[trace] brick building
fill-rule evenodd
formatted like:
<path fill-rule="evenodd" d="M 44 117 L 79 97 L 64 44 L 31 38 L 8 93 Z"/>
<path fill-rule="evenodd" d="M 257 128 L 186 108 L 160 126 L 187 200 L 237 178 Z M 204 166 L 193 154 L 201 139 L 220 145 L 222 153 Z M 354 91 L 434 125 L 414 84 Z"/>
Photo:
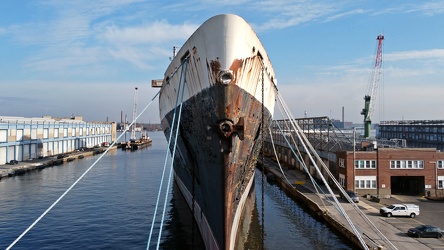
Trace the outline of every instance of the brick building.
<path fill-rule="evenodd" d="M 337 152 L 337 177 L 339 181 L 346 189 L 355 191 L 360 195 L 370 194 L 384 197 L 393 194 L 404 194 L 434 196 L 444 197 L 444 153 L 435 149 L 427 148 L 378 148 L 377 150 L 369 151 L 347 151 Z"/>

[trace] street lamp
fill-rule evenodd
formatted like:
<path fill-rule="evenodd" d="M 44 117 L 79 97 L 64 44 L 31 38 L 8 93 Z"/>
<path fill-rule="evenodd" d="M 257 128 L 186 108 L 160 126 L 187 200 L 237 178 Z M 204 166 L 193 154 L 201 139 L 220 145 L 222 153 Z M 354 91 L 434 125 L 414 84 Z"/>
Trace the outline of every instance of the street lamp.
<path fill-rule="evenodd" d="M 352 163 L 353 171 L 353 191 L 356 192 L 356 183 L 355 170 L 356 172 L 355 168 L 356 154 L 355 150 L 356 146 L 356 127 L 354 127 L 353 130 L 353 165 Z"/>

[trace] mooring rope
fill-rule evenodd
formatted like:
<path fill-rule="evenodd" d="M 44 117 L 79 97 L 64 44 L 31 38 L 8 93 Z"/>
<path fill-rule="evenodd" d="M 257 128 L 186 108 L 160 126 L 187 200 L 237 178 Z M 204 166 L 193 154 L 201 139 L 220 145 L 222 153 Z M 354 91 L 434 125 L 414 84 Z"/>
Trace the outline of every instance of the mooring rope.
<path fill-rule="evenodd" d="M 325 170 L 330 179 L 341 192 L 346 193 L 342 187 L 322 160 L 308 140 L 305 136 L 302 129 L 299 126 L 292 118 L 290 118 L 290 123 L 298 136 L 304 147 L 309 147 L 313 155 L 318 161 Z M 315 161 L 311 157 L 309 154 L 310 159 L 323 180 L 324 183 L 329 190 L 332 197 L 334 201 L 333 205 L 339 212 L 347 221 L 362 245 L 364 249 L 368 249 L 368 247 L 365 243 L 362 238 L 363 234 L 358 232 L 362 232 L 350 219 L 345 211 L 330 188 L 330 186 L 323 177 Z M 363 219 L 382 239 L 382 241 L 386 243 L 389 248 L 393 249 L 397 249 L 375 225 L 367 217 L 363 212 L 346 194 L 345 196 L 354 209 Z M 278 98 L 282 106 L 283 106 L 288 117 L 293 117 L 291 113 L 280 95 L 278 94 Z M 287 141 L 287 143 L 291 149 L 291 144 Z M 307 148 L 305 148 L 306 152 L 309 152 Z M 282 128 L 280 133 L 283 133 Z M 295 143 L 293 137 L 292 137 L 294 144 Z M 310 178 L 313 177 L 309 174 Z M 321 191 L 325 194 L 321 188 Z M 297 158 L 296 154 L 293 152 Z M 327 196 L 324 197 L 328 198 Z"/>
<path fill-rule="evenodd" d="M 154 227 L 155 219 L 157 215 L 157 211 L 159 206 L 160 196 L 162 192 L 163 182 L 165 177 L 165 173 L 167 165 L 169 153 L 169 149 L 171 145 L 172 140 L 172 136 L 175 130 L 176 121 L 176 113 L 177 115 L 176 109 L 179 103 L 179 96 L 180 90 L 179 92 L 176 96 L 176 100 L 174 109 L 173 114 L 172 124 L 170 129 L 170 133 L 168 141 L 168 144 L 165 156 L 164 165 L 160 184 L 159 185 L 159 189 L 154 212 L 150 231 L 147 243 L 147 247 L 145 248 L 149 249 Z M 187 62 L 188 60 L 183 61 L 180 65 L 175 71 L 172 76 L 173 76 L 174 76 L 180 67 L 181 71 L 179 83 L 179 91 L 182 84 L 182 78 L 184 69 L 183 66 L 184 62 Z M 172 77 L 165 84 L 165 85 L 169 84 L 170 80 L 174 78 Z M 160 247 L 158 243 L 157 248 Z M 168 188 L 166 192 L 168 193 Z M 160 238 L 160 233 L 159 235 L 159 240 Z M 176 145 L 173 146 L 176 147 Z M 181 102 L 182 104 L 182 99 Z M 177 130 L 176 133 L 177 135 Z"/>
<path fill-rule="evenodd" d="M 326 180 L 324 176 L 317 165 L 315 160 L 313 158 L 312 154 L 314 155 L 324 168 L 328 174 L 332 177 L 332 175 L 328 169 L 322 161 L 316 151 L 310 143 L 306 137 L 302 130 L 299 126 L 294 120 L 292 115 L 279 93 L 277 93 L 277 97 L 283 108 L 288 117 L 290 117 L 289 121 L 298 138 L 301 143 L 301 145 L 305 150 L 308 154 L 307 154 L 311 162 L 314 166 L 319 175 L 329 192 L 332 196 L 339 209 L 347 221 L 364 249 L 369 249 L 362 238 L 362 235 L 358 231 L 354 224 L 349 217 L 341 205 L 338 201 L 334 193 L 331 189 Z M 309 154 L 308 152 L 313 152 Z M 334 181 L 336 179 L 333 177 Z"/>
<path fill-rule="evenodd" d="M 168 191 L 171 183 L 173 168 L 177 142 L 179 131 L 179 127 L 180 123 L 183 104 L 184 89 L 186 82 L 186 76 L 188 65 L 188 56 L 185 60 L 185 71 L 183 81 L 182 90 L 179 89 L 178 94 L 182 91 L 182 93 L 178 115 L 177 127 L 175 132 L 175 138 L 170 169 L 169 177 L 166 192 L 165 191 L 164 207 L 161 221 L 161 225 L 159 231 L 158 240 L 156 249 L 159 249 L 160 242 L 161 236 L 164 220 L 167 202 L 168 197 L 169 193 Z"/>
<path fill-rule="evenodd" d="M 120 136 L 118 136 L 116 140 L 110 144 L 106 150 L 100 156 L 78 179 L 47 209 L 28 227 L 25 231 L 10 244 L 6 249 L 7 250 L 11 249 L 14 245 L 34 227 L 45 215 L 65 197 L 77 184 L 108 152 L 119 140 L 128 130 L 135 122 L 147 109 L 153 102 L 155 100 L 162 90 L 164 86 L 162 86 L 162 87 L 154 96 L 151 100 L 145 107 L 125 129 Z"/>

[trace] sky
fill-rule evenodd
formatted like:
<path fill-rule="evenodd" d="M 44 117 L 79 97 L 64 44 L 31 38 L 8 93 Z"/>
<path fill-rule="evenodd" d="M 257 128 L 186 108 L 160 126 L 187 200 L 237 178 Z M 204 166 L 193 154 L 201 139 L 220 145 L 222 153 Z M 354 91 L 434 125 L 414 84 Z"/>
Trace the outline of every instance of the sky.
<path fill-rule="evenodd" d="M 162 79 L 173 52 L 173 46 L 180 47 L 205 20 L 217 14 L 232 13 L 243 17 L 253 28 L 264 45 L 275 71 L 279 91 L 295 118 L 325 116 L 342 121 L 342 108 L 346 122 L 362 123 L 363 119 L 364 98 L 371 82 L 377 48 L 377 35 L 384 34 L 382 68 L 376 96 L 373 123 L 392 120 L 444 120 L 444 0 L 431 1 L 399 0 L 386 1 L 380 0 L 365 1 L 361 0 L 328 1 L 320 0 L 244 0 L 233 1 L 219 0 L 146 1 L 142 0 L 79 0 L 73 1 L 51 0 L 1 0 L 0 5 L 0 116 L 40 117 L 45 115 L 56 117 L 82 116 L 85 121 L 121 121 L 121 116 L 132 122 L 135 91 L 137 86 L 137 112 L 147 108 L 138 121 L 149 123 L 159 123 L 158 100 L 154 98 L 158 90 L 150 86 L 152 79 Z"/>

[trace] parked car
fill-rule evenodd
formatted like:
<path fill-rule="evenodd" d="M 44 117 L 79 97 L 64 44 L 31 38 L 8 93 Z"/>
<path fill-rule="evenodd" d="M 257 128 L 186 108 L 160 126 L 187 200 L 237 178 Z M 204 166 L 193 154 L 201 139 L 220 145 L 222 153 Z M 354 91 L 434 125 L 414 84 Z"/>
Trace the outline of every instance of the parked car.
<path fill-rule="evenodd" d="M 421 225 L 414 228 L 410 228 L 407 233 L 410 236 L 420 238 L 427 238 L 425 237 L 432 238 L 441 238 L 443 235 L 443 231 L 439 228 L 434 226 L 428 225 Z"/>
<path fill-rule="evenodd" d="M 353 202 L 358 203 L 359 203 L 359 198 L 356 193 L 350 190 L 346 190 L 345 192 L 346 192 Z M 345 199 L 345 198 L 342 192 L 340 192 L 340 197 Z"/>
<path fill-rule="evenodd" d="M 418 205 L 412 204 L 393 204 L 387 207 L 380 208 L 380 214 L 388 217 L 395 216 L 411 216 L 409 217 L 414 218 L 421 213 Z"/>

